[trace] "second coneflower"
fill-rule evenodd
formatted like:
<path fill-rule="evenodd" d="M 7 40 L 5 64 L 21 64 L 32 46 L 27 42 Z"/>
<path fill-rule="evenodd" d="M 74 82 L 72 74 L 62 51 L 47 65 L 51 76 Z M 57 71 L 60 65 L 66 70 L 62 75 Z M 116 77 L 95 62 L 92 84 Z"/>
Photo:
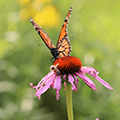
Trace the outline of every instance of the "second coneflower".
<path fill-rule="evenodd" d="M 41 94 L 42 94 L 50 88 L 53 87 L 53 89 L 56 89 L 56 93 L 57 101 L 59 98 L 59 92 L 61 89 L 61 81 L 65 82 L 64 83 L 65 89 L 66 87 L 66 83 L 67 81 L 71 83 L 72 87 L 72 90 L 77 91 L 77 84 L 79 80 L 78 80 L 77 76 L 81 78 L 87 85 L 87 86 L 96 91 L 97 91 L 95 84 L 93 83 L 91 79 L 90 79 L 84 74 L 86 73 L 90 75 L 96 79 L 107 88 L 109 89 L 113 89 L 110 85 L 98 76 L 98 74 L 99 72 L 95 69 L 91 67 L 83 67 L 80 59 L 79 59 L 75 57 L 69 56 L 65 56 L 67 57 L 61 57 L 63 58 L 56 59 L 52 66 L 50 66 L 50 68 L 51 72 L 50 72 L 44 77 L 42 79 L 38 84 L 37 86 L 33 86 L 33 85 L 31 82 L 30 85 L 34 88 L 36 88 L 36 91 L 35 96 L 38 96 L 39 100 L 41 98 Z"/>

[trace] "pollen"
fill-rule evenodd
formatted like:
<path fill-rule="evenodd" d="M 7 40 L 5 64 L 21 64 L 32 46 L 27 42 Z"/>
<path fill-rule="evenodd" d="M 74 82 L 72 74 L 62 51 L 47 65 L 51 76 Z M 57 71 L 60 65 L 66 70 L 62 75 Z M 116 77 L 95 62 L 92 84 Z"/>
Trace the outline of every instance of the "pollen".
<path fill-rule="evenodd" d="M 70 56 L 66 56 L 61 58 L 56 59 L 54 63 L 52 64 L 55 65 L 59 63 L 59 65 L 57 67 L 62 74 L 71 74 L 79 71 L 82 66 L 81 60 L 75 57 Z"/>

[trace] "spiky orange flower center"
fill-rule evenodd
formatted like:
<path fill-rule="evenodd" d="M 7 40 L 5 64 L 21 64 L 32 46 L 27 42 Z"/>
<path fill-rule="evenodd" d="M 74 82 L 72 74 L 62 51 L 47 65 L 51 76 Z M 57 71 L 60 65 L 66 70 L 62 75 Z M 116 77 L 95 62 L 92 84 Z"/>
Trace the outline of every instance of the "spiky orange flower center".
<path fill-rule="evenodd" d="M 57 67 L 59 69 L 62 74 L 71 74 L 79 71 L 82 66 L 81 60 L 75 57 L 69 56 L 65 56 L 67 57 L 63 57 L 55 60 L 56 61 L 52 64 L 54 65 L 58 64 Z"/>

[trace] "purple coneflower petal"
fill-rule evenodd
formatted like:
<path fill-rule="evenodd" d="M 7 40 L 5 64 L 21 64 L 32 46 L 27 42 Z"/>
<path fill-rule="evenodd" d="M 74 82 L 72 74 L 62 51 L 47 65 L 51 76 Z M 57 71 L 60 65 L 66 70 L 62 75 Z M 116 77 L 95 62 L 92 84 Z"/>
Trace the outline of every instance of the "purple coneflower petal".
<path fill-rule="evenodd" d="M 41 95 L 39 95 L 38 97 L 39 101 L 41 99 Z"/>
<path fill-rule="evenodd" d="M 36 88 L 36 93 L 38 91 L 38 87 L 40 86 L 33 86 L 33 83 L 28 83 L 30 84 L 32 88 Z"/>
<path fill-rule="evenodd" d="M 45 81 L 43 80 L 46 80 L 50 78 L 54 73 L 55 72 L 49 72 L 46 76 L 42 78 L 38 84 L 39 85 Z"/>
<path fill-rule="evenodd" d="M 75 82 L 75 86 L 77 86 L 77 84 L 79 81 L 76 75 L 74 73 L 73 75 L 76 81 Z"/>
<path fill-rule="evenodd" d="M 110 85 L 98 76 L 98 74 L 99 72 L 95 69 L 91 67 L 82 67 L 81 71 L 84 73 L 86 73 L 94 77 L 95 78 L 102 84 L 107 88 L 109 89 L 113 89 Z"/>
<path fill-rule="evenodd" d="M 109 89 L 113 89 L 110 85 L 98 76 L 94 77 L 103 85 L 107 88 Z"/>
<path fill-rule="evenodd" d="M 97 120 L 99 120 L 99 118 L 94 119 Z"/>
<path fill-rule="evenodd" d="M 48 82 L 46 82 L 44 87 L 38 88 L 40 89 L 36 92 L 35 96 L 38 96 L 42 94 L 49 88 L 53 81 L 56 76 L 56 74 L 53 74 L 55 75 L 51 75 L 53 76 L 46 81 Z"/>
<path fill-rule="evenodd" d="M 78 79 L 76 76 L 76 75 L 73 74 L 73 75 L 75 79 L 75 91 L 77 91 L 78 90 L 77 85 L 79 80 Z"/>
<path fill-rule="evenodd" d="M 86 77 L 83 73 L 79 72 L 80 73 L 76 72 L 76 76 L 77 75 L 82 79 L 83 79 L 86 84 L 92 89 L 96 91 L 97 91 L 95 84 L 91 81 L 93 80 L 90 80 L 87 76 Z"/>
<path fill-rule="evenodd" d="M 59 91 L 56 91 L 56 95 L 58 101 L 59 99 Z"/>
<path fill-rule="evenodd" d="M 56 95 L 58 101 L 59 99 L 59 92 L 61 89 L 61 75 L 60 75 L 56 77 L 53 88 L 56 89 Z"/>
<path fill-rule="evenodd" d="M 97 70 L 91 67 L 82 67 L 81 70 L 84 74 L 85 73 L 89 74 L 94 77 L 99 73 Z"/>
<path fill-rule="evenodd" d="M 64 90 L 66 90 L 66 80 L 64 83 Z"/>
<path fill-rule="evenodd" d="M 72 90 L 76 90 L 77 89 L 75 85 L 74 84 L 74 79 L 72 75 L 70 73 L 68 76 L 68 80 L 72 85 Z"/>
<path fill-rule="evenodd" d="M 55 73 L 53 72 L 49 72 L 46 76 L 41 79 L 43 80 L 40 80 L 40 81 L 36 87 L 37 87 L 36 90 L 37 93 L 38 89 L 39 87 L 40 89 L 45 85 L 46 85 L 49 79 L 53 76 L 54 78 Z M 50 87 L 49 86 L 49 88 L 50 88 Z"/>
<path fill-rule="evenodd" d="M 54 84 L 54 89 L 58 90 L 58 92 L 61 88 L 61 75 L 60 75 L 56 77 Z"/>
<path fill-rule="evenodd" d="M 65 75 L 67 74 L 63 75 L 63 79 L 66 80 L 66 76 L 68 75 Z"/>
<path fill-rule="evenodd" d="M 36 93 L 38 91 L 38 87 L 40 86 L 33 86 L 33 83 L 28 83 L 30 84 L 32 88 L 36 88 Z M 41 98 L 40 94 L 38 97 L 39 101 Z"/>
<path fill-rule="evenodd" d="M 29 83 L 32 88 L 37 88 L 37 86 L 33 86 L 33 83 Z"/>

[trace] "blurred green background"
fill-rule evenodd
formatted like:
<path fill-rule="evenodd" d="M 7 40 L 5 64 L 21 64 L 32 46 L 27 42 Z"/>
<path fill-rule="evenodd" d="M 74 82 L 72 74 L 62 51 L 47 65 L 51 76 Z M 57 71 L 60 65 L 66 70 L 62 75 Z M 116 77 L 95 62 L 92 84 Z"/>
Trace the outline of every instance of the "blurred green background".
<path fill-rule="evenodd" d="M 71 5 L 73 5 L 73 10 L 69 21 L 68 30 L 68 34 L 72 47 L 72 51 L 71 55 L 80 58 L 84 66 L 90 66 L 96 68 L 100 72 L 99 75 L 101 77 L 111 85 L 115 90 L 109 90 L 103 86 L 96 80 L 89 76 L 93 80 L 96 85 L 98 92 L 94 91 L 86 86 L 83 80 L 79 79 L 78 88 L 77 92 L 73 91 L 73 96 L 74 116 L 75 120 L 93 120 L 98 117 L 101 120 L 116 120 L 120 119 L 120 89 L 119 85 L 120 77 L 120 27 L 120 0 L 73 0 L 7 0 L 0 0 L 0 17 L 1 15 L 0 24 L 0 120 L 62 120 L 67 120 L 66 103 L 64 87 L 62 86 L 60 93 L 60 100 L 56 102 L 56 94 L 55 90 L 51 89 L 46 92 L 42 95 L 41 100 L 34 96 L 35 90 L 28 84 L 32 82 L 35 86 L 49 71 L 49 68 L 51 64 L 50 58 L 52 57 L 50 52 L 34 29 L 32 25 L 29 20 L 29 17 L 32 17 L 49 35 L 55 46 L 62 26 L 68 11 L 69 11 Z"/>

